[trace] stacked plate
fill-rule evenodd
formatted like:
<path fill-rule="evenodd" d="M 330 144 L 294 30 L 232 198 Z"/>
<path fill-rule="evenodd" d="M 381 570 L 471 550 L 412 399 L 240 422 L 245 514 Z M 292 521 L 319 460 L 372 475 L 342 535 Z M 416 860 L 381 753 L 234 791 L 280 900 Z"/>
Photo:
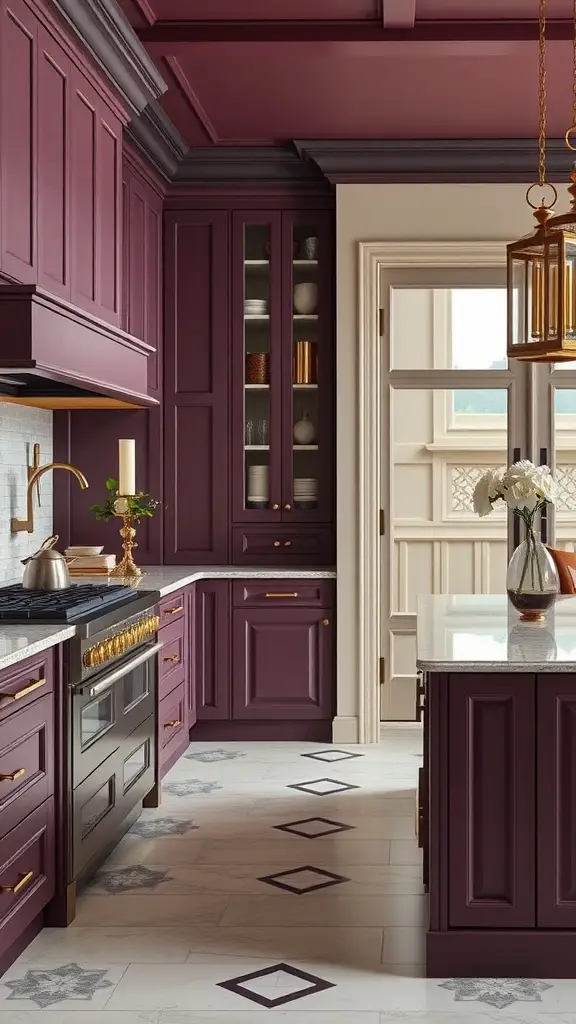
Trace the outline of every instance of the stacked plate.
<path fill-rule="evenodd" d="M 246 298 L 244 301 L 244 312 L 246 316 L 259 316 L 266 315 L 268 310 L 268 304 L 267 299 L 257 298 Z"/>
<path fill-rule="evenodd" d="M 317 506 L 318 492 L 318 480 L 315 478 L 294 478 L 294 503 L 296 507 L 305 509 Z"/>
<path fill-rule="evenodd" d="M 269 487 L 268 478 L 268 465 L 256 465 L 248 466 L 247 481 L 247 503 L 249 507 L 258 508 L 266 508 L 268 504 Z"/>

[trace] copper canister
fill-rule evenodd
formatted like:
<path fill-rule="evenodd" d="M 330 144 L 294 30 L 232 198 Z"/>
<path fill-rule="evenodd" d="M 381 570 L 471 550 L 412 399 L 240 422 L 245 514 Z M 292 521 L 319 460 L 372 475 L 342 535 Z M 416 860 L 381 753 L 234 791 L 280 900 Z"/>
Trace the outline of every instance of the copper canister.
<path fill-rule="evenodd" d="M 250 353 L 246 355 L 246 384 L 269 384 L 269 353 Z"/>
<path fill-rule="evenodd" d="M 294 383 L 299 384 L 313 384 L 317 382 L 317 372 L 316 343 L 308 340 L 300 340 L 295 342 L 294 357 Z"/>

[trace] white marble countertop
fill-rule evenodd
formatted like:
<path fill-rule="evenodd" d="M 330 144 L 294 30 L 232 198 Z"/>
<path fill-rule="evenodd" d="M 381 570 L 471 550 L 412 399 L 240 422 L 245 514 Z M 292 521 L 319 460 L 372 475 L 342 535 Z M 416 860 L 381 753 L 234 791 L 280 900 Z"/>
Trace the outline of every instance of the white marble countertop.
<path fill-rule="evenodd" d="M 417 664 L 420 669 L 441 672 L 527 672 L 567 672 L 576 670 L 576 597 L 558 597 L 542 623 L 522 623 L 505 595 L 427 595 L 419 597 L 417 613 Z"/>
<path fill-rule="evenodd" d="M 211 578 L 243 579 L 248 578 L 278 579 L 291 578 L 333 579 L 337 575 L 333 569 L 275 569 L 232 566 L 148 566 L 137 585 L 137 589 L 156 591 L 163 597 L 200 579 Z M 0 670 L 75 636 L 75 625 L 14 624 L 7 623 L 0 626 Z M 72 583 L 102 583 L 117 584 L 123 581 L 116 578 L 89 577 L 73 577 Z M 8 581 L 4 585 L 21 581 Z"/>

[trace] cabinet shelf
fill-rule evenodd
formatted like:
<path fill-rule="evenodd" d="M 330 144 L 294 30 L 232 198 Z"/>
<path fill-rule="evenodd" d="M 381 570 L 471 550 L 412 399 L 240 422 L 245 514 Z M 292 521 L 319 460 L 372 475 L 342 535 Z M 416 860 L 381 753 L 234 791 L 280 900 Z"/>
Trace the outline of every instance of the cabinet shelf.
<path fill-rule="evenodd" d="M 270 445 L 244 444 L 246 445 L 244 447 L 246 451 L 270 451 Z"/>
<path fill-rule="evenodd" d="M 293 262 L 293 266 L 300 267 L 309 267 L 318 266 L 318 260 L 314 259 L 315 260 L 309 259 L 311 260 L 303 259 L 294 259 Z"/>
<path fill-rule="evenodd" d="M 270 259 L 246 259 L 244 262 L 245 267 L 250 268 L 252 267 L 257 268 L 268 268 L 270 265 Z M 311 267 L 318 266 L 318 260 L 298 259 L 293 259 L 293 266 L 300 267 Z"/>
<path fill-rule="evenodd" d="M 293 383 L 293 390 L 300 390 L 305 391 L 318 390 L 318 384 L 316 383 L 305 384 L 299 383 Z"/>
<path fill-rule="evenodd" d="M 269 390 L 271 385 L 267 384 L 255 384 L 245 383 L 245 390 L 260 391 Z"/>
<path fill-rule="evenodd" d="M 268 321 L 270 318 L 270 314 L 244 314 L 244 321 Z"/>
<path fill-rule="evenodd" d="M 293 314 L 293 320 L 298 321 L 317 321 L 319 318 L 318 314 Z"/>
<path fill-rule="evenodd" d="M 319 447 L 317 444 L 301 445 L 296 444 L 292 446 L 294 451 L 317 451 Z"/>

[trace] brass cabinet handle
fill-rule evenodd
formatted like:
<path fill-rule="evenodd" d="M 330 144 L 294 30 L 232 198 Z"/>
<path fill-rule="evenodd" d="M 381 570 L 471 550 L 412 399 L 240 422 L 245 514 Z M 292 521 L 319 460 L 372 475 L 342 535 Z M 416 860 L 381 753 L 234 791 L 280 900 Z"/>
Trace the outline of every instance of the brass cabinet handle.
<path fill-rule="evenodd" d="M 9 781 L 14 782 L 19 778 L 26 774 L 26 769 L 23 767 L 18 769 L 11 773 L 0 773 L 0 781 Z"/>
<path fill-rule="evenodd" d="M 275 540 L 273 543 L 274 548 L 275 547 L 279 547 L 281 542 L 279 540 Z"/>
<path fill-rule="evenodd" d="M 17 894 L 33 877 L 35 872 L 29 871 L 21 877 L 19 881 L 14 886 L 6 886 L 0 885 L 0 892 Z"/>
<path fill-rule="evenodd" d="M 272 506 L 273 511 L 274 510 L 278 510 L 280 509 L 280 505 L 278 503 L 274 503 Z"/>
<path fill-rule="evenodd" d="M 292 541 L 288 540 L 284 542 L 284 546 L 287 547 L 293 546 L 292 545 Z"/>
<path fill-rule="evenodd" d="M 166 609 L 166 614 L 168 614 L 172 615 L 180 612 L 184 610 L 184 609 L 183 605 L 179 605 L 170 609 Z"/>
<path fill-rule="evenodd" d="M 171 720 L 173 721 L 168 721 L 164 723 L 164 728 L 174 728 L 182 724 L 180 720 Z"/>
<path fill-rule="evenodd" d="M 287 503 L 289 504 L 285 504 L 284 508 L 286 511 L 290 511 L 291 509 L 291 504 Z"/>
<path fill-rule="evenodd" d="M 322 625 L 324 626 L 328 626 L 330 622 L 331 621 L 327 618 L 324 618 L 321 622 Z"/>
<path fill-rule="evenodd" d="M 180 659 L 178 654 L 170 656 L 165 656 L 163 659 L 164 662 L 178 662 Z"/>
<path fill-rule="evenodd" d="M 31 680 L 28 685 L 21 690 L 13 693 L 0 692 L 0 699 L 17 700 L 22 698 L 30 693 L 46 684 L 47 681 L 44 677 L 43 679 Z"/>
<path fill-rule="evenodd" d="M 294 598 L 298 598 L 298 592 L 282 592 L 284 593 L 267 592 L 265 595 L 266 599 L 273 599 Z"/>

